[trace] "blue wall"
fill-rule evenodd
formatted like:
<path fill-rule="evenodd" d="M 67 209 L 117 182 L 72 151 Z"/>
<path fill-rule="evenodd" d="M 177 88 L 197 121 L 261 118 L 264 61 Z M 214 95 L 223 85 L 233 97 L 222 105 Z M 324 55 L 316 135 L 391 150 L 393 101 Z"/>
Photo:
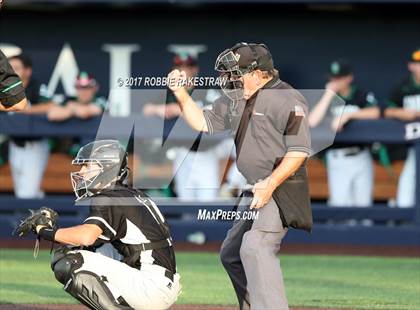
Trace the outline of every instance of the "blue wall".
<path fill-rule="evenodd" d="M 169 43 L 206 44 L 209 50 L 199 56 L 203 75 L 213 75 L 213 62 L 218 53 L 238 41 L 251 41 L 264 42 L 271 48 L 277 66 L 282 73 L 282 78 L 301 88 L 323 88 L 328 63 L 335 58 L 349 58 L 354 64 L 357 82 L 364 88 L 372 89 L 383 101 L 395 83 L 406 75 L 406 62 L 412 50 L 420 46 L 420 21 L 415 14 L 419 6 L 361 6 L 349 11 L 343 7 L 332 7 L 328 10 L 310 9 L 305 6 L 261 6 L 245 5 L 240 9 L 236 5 L 179 8 L 168 6 L 137 7 L 128 10 L 111 8 L 99 10 L 95 8 L 54 9 L 36 11 L 8 10 L 2 12 L 0 20 L 0 42 L 17 44 L 34 58 L 35 74 L 41 82 L 48 82 L 59 53 L 65 42 L 70 43 L 75 52 L 79 66 L 93 72 L 101 82 L 103 94 L 107 94 L 109 79 L 109 55 L 101 50 L 103 43 L 136 43 L 141 45 L 141 51 L 133 55 L 133 75 L 167 75 L 172 55 L 166 50 Z"/>

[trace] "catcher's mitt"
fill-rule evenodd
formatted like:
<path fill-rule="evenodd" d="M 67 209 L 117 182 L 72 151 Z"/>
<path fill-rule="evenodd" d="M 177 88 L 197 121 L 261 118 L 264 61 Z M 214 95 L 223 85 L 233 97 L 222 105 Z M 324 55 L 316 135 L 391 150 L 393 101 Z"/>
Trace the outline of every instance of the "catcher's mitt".
<path fill-rule="evenodd" d="M 12 234 L 22 237 L 26 236 L 28 233 L 32 232 L 36 234 L 36 227 L 39 225 L 44 225 L 50 228 L 56 228 L 58 219 L 58 213 L 52 209 L 45 207 L 43 207 L 37 210 L 29 210 L 31 213 L 31 215 L 21 221 L 21 222 L 16 228 Z"/>

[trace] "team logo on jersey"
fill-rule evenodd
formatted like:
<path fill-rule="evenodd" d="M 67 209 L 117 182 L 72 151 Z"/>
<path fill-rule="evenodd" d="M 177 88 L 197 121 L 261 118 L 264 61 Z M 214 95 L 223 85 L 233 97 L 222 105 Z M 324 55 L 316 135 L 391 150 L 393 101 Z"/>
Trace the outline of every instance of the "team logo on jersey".
<path fill-rule="evenodd" d="M 339 63 L 335 61 L 335 62 L 332 63 L 330 69 L 333 74 L 338 74 L 340 71 L 340 65 Z"/>

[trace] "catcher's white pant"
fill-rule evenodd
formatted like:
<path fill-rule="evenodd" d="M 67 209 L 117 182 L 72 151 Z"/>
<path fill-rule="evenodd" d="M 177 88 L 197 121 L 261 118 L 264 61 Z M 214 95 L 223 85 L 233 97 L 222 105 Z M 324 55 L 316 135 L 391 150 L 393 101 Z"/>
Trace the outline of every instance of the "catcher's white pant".
<path fill-rule="evenodd" d="M 175 274 L 173 282 L 164 276 L 165 268 L 155 265 L 142 264 L 141 270 L 133 268 L 124 263 L 118 261 L 98 253 L 82 250 L 77 250 L 83 257 L 84 261 L 82 267 L 74 271 L 76 273 L 83 270 L 92 272 L 99 276 L 105 276 L 107 280 L 106 284 L 115 298 L 122 296 L 127 303 L 133 308 L 137 310 L 159 310 L 168 309 L 176 300 L 181 291 L 180 278 L 179 274 Z"/>

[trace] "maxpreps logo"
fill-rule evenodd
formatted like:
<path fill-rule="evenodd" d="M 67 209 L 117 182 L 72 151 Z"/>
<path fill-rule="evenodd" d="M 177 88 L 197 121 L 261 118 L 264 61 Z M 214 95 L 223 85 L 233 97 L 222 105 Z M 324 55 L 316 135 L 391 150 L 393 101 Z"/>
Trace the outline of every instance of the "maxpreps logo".
<path fill-rule="evenodd" d="M 209 211 L 211 210 L 203 209 L 199 209 L 198 212 L 197 216 L 197 220 L 250 220 L 254 220 L 258 219 L 258 216 L 259 212 L 254 210 L 240 211 L 227 211 L 220 209 Z"/>

